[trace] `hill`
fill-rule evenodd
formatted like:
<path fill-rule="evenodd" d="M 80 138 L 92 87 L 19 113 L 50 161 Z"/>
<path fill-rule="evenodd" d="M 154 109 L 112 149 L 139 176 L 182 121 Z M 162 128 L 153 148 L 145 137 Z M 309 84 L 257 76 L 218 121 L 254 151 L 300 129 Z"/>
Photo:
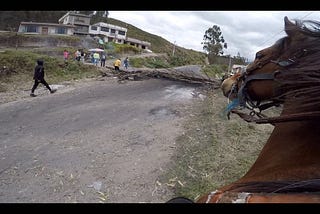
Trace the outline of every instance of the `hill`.
<path fill-rule="evenodd" d="M 0 30 L 7 31 L 12 31 L 16 32 L 18 29 L 21 21 L 47 22 L 52 23 L 58 23 L 58 21 L 67 11 L 0 11 Z M 156 53 L 165 53 L 169 56 L 173 55 L 172 54 L 172 49 L 174 45 L 161 37 L 147 32 L 134 26 L 116 19 L 103 17 L 99 16 L 92 16 L 91 20 L 91 24 L 98 22 L 103 22 L 127 28 L 128 29 L 127 34 L 128 37 L 135 38 L 144 41 L 150 42 L 152 51 Z M 186 49 L 182 47 L 176 46 L 175 49 L 175 58 L 181 61 L 188 64 L 189 61 L 195 62 L 198 64 L 205 64 L 206 55 L 204 53 L 196 51 L 190 49 Z M 79 11 L 83 14 L 89 14 L 93 11 Z"/>
<path fill-rule="evenodd" d="M 34 62 L 39 58 L 45 59 L 48 68 L 48 73 L 53 83 L 90 76 L 96 76 L 100 74 L 96 70 L 82 64 L 78 64 L 73 60 L 70 61 L 68 66 L 65 66 L 62 56 L 63 50 L 67 49 L 70 53 L 74 53 L 78 49 L 87 49 L 96 46 L 97 42 L 92 37 L 74 36 L 40 35 L 29 35 L 16 33 L 18 26 L 21 21 L 27 21 L 57 23 L 60 17 L 68 11 L 0 11 L 0 29 L 6 32 L 0 32 L 0 68 L 2 68 L 0 72 L 1 77 L 0 82 L 0 92 L 15 90 L 19 86 L 24 85 L 25 79 L 32 80 L 32 70 L 34 66 Z M 131 57 L 130 61 L 130 65 L 137 68 L 145 67 L 152 68 L 165 68 L 189 65 L 201 65 L 205 74 L 218 79 L 226 71 L 227 65 L 214 65 L 206 66 L 206 56 L 204 53 L 191 50 L 176 46 L 175 56 L 172 56 L 172 50 L 173 44 L 164 39 L 159 36 L 148 33 L 134 26 L 118 20 L 110 18 L 98 17 L 92 16 L 91 23 L 102 21 L 127 28 L 129 37 L 150 42 L 153 51 L 156 55 L 140 58 Z M 127 44 L 107 43 L 106 48 L 111 47 L 107 51 L 111 59 L 125 55 L 138 54 L 131 49 L 136 48 Z M 14 81 L 16 83 L 14 87 L 11 86 Z M 83 14 L 87 14 L 84 10 Z"/>

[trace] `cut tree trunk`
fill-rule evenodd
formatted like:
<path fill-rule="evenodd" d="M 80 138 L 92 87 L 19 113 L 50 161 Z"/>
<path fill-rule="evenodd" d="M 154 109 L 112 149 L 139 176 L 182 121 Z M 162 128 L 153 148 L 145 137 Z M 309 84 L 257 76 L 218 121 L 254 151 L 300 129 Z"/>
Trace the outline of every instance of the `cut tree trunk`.
<path fill-rule="evenodd" d="M 121 69 L 118 71 L 114 71 L 114 68 L 110 66 L 105 66 L 113 70 L 113 74 L 117 76 L 120 82 L 127 80 L 141 80 L 151 78 L 164 78 L 174 80 L 200 84 L 207 84 L 212 86 L 216 88 L 220 87 L 221 81 L 220 79 L 212 78 L 205 74 L 201 73 L 201 66 L 197 65 L 188 65 L 190 66 L 185 66 L 170 68 L 137 68 Z"/>

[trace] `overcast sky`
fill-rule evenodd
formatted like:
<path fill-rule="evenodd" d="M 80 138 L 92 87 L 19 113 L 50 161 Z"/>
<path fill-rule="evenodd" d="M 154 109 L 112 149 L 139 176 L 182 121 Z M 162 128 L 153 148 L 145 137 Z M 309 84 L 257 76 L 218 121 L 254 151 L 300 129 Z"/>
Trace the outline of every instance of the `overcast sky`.
<path fill-rule="evenodd" d="M 291 21 L 295 19 L 301 19 L 305 20 L 310 19 L 320 21 L 320 11 L 109 11 L 109 17 L 117 19 L 135 26 L 146 32 L 160 36 L 172 43 L 185 48 L 199 51 L 203 51 L 203 46 L 201 43 L 206 30 L 215 25 L 219 26 L 228 48 L 223 50 L 225 55 L 237 56 L 238 52 L 243 57 L 253 60 L 256 52 L 271 45 L 286 34 L 283 32 L 284 24 L 284 16 L 288 16 Z"/>

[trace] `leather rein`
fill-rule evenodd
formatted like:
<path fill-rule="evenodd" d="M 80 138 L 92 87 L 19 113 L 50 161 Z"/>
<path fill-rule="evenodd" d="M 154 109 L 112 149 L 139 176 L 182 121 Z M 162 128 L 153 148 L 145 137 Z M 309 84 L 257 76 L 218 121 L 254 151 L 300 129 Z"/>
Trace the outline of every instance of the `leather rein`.
<path fill-rule="evenodd" d="M 265 73 L 259 74 L 249 75 L 249 71 L 245 68 L 241 68 L 241 74 L 232 86 L 229 96 L 232 94 L 237 94 L 238 101 L 241 108 L 246 108 L 250 110 L 249 114 L 240 111 L 233 108 L 229 110 L 227 115 L 229 119 L 230 113 L 234 113 L 243 119 L 248 122 L 253 122 L 259 124 L 266 124 L 268 123 L 274 125 L 274 123 L 289 122 L 293 121 L 308 120 L 314 120 L 320 118 L 320 111 L 305 112 L 301 113 L 297 113 L 286 115 L 282 115 L 275 117 L 268 117 L 263 114 L 262 115 L 262 111 L 274 106 L 279 106 L 282 102 L 275 100 L 263 103 L 263 104 L 259 101 L 253 101 L 250 97 L 248 91 L 248 83 L 255 80 L 275 80 L 275 76 L 282 71 L 277 70 L 272 73 Z M 267 61 L 263 64 L 258 64 L 254 67 L 250 69 L 250 72 L 257 69 L 261 68 L 270 62 L 278 65 L 282 67 L 286 67 L 296 63 L 297 55 L 286 60 L 273 60 Z M 307 50 L 303 49 L 299 56 L 300 57 L 306 54 Z M 238 86 L 240 81 L 242 82 L 239 90 Z"/>

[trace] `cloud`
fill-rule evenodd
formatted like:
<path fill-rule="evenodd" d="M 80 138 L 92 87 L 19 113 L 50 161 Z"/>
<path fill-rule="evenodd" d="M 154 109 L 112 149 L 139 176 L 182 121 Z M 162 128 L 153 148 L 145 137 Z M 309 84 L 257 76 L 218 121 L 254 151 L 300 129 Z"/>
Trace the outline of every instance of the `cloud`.
<path fill-rule="evenodd" d="M 206 30 L 215 25 L 219 26 L 223 36 L 229 47 L 223 50 L 225 55 L 235 56 L 239 53 L 243 57 L 253 60 L 256 52 L 271 45 L 286 34 L 283 32 L 284 23 L 283 18 L 287 15 L 290 20 L 299 19 L 309 19 L 320 20 L 320 11 L 109 11 L 109 17 L 123 21 L 135 26 L 149 33 L 160 36 L 172 43 L 176 43 L 177 45 L 188 49 L 192 49 L 198 51 L 203 51 L 203 46 L 201 43 Z"/>

